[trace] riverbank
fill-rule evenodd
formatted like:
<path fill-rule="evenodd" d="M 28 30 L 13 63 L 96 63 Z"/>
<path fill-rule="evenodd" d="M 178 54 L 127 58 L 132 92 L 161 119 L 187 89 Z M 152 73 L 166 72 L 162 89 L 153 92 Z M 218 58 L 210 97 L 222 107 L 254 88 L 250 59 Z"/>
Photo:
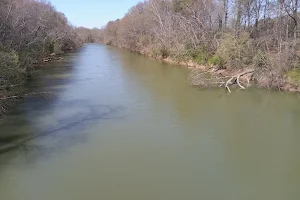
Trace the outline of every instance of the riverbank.
<path fill-rule="evenodd" d="M 300 92 L 300 70 L 298 67 L 300 63 L 298 57 L 300 57 L 297 52 L 292 53 L 288 50 L 285 52 L 263 52 L 259 50 L 255 51 L 252 47 L 246 47 L 233 51 L 231 47 L 225 47 L 230 38 L 226 38 L 222 41 L 224 44 L 212 54 L 207 51 L 199 49 L 192 49 L 188 51 L 178 52 L 174 52 L 170 49 L 144 48 L 141 50 L 127 48 L 113 43 L 105 44 L 137 53 L 155 60 L 172 64 L 184 66 L 190 69 L 191 71 L 189 79 L 192 86 L 205 87 L 224 87 L 231 93 L 230 87 L 238 86 L 238 89 L 245 89 L 249 87 L 254 87 L 278 91 L 293 92 Z M 246 36 L 247 43 L 252 41 Z M 249 55 L 247 54 L 247 50 L 252 53 Z"/>
<path fill-rule="evenodd" d="M 5 104 L 5 109 L 0 117 L 0 125 L 6 125 L 1 123 L 5 121 L 10 116 L 6 116 L 7 112 L 17 112 L 13 109 L 18 106 L 18 102 L 27 97 L 31 98 L 38 97 L 38 99 L 48 99 L 48 96 L 51 100 L 53 95 L 55 96 L 54 91 L 50 90 L 31 90 L 27 89 L 29 81 L 33 81 L 43 75 L 43 73 L 38 73 L 42 70 L 51 71 L 50 67 L 57 66 L 64 66 L 64 61 L 66 56 L 65 54 L 76 51 L 75 49 L 64 52 L 56 53 L 50 53 L 47 57 L 42 57 L 36 60 L 36 62 L 32 64 L 31 72 L 26 75 L 28 75 L 26 79 L 23 84 L 18 86 L 19 90 L 12 93 L 8 96 L 4 96 L 0 98 L 0 106 Z M 41 136 L 41 134 L 30 134 L 15 132 L 17 133 L 12 133 L 10 131 L 4 132 L 0 135 L 0 155 L 10 151 L 23 146 L 27 142 L 37 137 Z M 17 121 L 13 123 L 18 123 Z"/>
<path fill-rule="evenodd" d="M 185 65 L 190 67 L 209 66 L 204 68 L 205 72 L 209 71 L 211 65 L 220 67 L 229 79 L 220 81 L 221 76 L 213 70 L 212 76 L 216 76 L 211 81 L 223 86 L 229 83 L 244 88 L 243 84 L 238 84 L 237 78 L 243 78 L 243 70 L 253 70 L 253 75 L 250 81 L 257 87 L 283 91 L 300 91 L 300 36 L 297 31 L 298 21 L 297 12 L 292 14 L 287 9 L 285 14 L 281 12 L 282 5 L 276 3 L 272 6 L 263 7 L 266 15 L 258 15 L 252 18 L 251 14 L 258 12 L 242 12 L 242 6 L 230 6 L 216 2 L 204 3 L 200 1 L 171 1 L 160 3 L 148 1 L 133 6 L 123 18 L 107 23 L 100 35 L 100 41 L 106 44 L 146 54 L 171 63 Z M 235 7 L 237 15 L 232 18 L 236 23 L 228 23 L 228 10 L 216 9 L 224 7 L 226 9 Z M 275 10 L 279 11 L 275 15 L 267 16 Z M 213 84 L 197 80 L 205 85 L 213 85 Z"/>
<path fill-rule="evenodd" d="M 50 2 L 26 0 L 21 1 L 15 0 L 9 1 L 0 1 L 0 16 L 0 103 L 0 117 L 5 115 L 6 110 L 23 94 L 24 90 L 23 86 L 34 73 L 35 67 L 42 63 L 61 59 L 60 54 L 79 47 L 84 43 L 90 41 L 89 37 L 92 32 L 98 32 L 94 28 L 93 31 L 89 29 L 73 27 L 64 14 L 56 10 L 54 6 Z"/>
<path fill-rule="evenodd" d="M 233 86 L 237 86 L 238 89 L 245 89 L 249 87 L 254 87 L 273 90 L 280 91 L 296 93 L 300 93 L 300 81 L 298 81 L 298 71 L 291 75 L 291 70 L 283 74 L 271 70 L 275 69 L 262 69 L 247 67 L 248 68 L 228 69 L 223 66 L 209 65 L 205 65 L 199 64 L 195 61 L 191 59 L 184 60 L 180 60 L 170 57 L 155 56 L 142 52 L 135 52 L 137 53 L 155 60 L 163 62 L 187 67 L 191 70 L 189 81 L 192 86 L 203 87 L 225 87 L 230 93 L 229 85 Z M 203 77 L 204 74 L 207 77 Z"/>
<path fill-rule="evenodd" d="M 30 70 L 26 71 L 23 76 L 24 76 L 22 82 L 18 84 L 5 85 L 2 87 L 0 87 L 0 119 L 5 116 L 5 115 L 7 111 L 11 107 L 20 99 L 24 98 L 25 96 L 42 95 L 43 95 L 49 92 L 35 92 L 27 94 L 24 90 L 24 85 L 30 80 L 32 76 L 35 76 L 36 70 L 37 69 L 45 66 L 44 64 L 53 62 L 63 60 L 63 55 L 66 53 L 74 51 L 73 49 L 69 49 L 69 50 L 65 52 L 53 53 L 50 54 L 45 57 L 46 56 L 43 56 L 39 58 L 33 59 L 34 60 L 31 65 Z"/>

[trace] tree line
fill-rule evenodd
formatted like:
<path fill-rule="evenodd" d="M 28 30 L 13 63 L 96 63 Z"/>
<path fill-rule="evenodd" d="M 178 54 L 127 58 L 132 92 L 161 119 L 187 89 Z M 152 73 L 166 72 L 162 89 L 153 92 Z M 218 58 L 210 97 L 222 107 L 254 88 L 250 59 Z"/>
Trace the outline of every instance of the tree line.
<path fill-rule="evenodd" d="M 175 60 L 182 61 L 187 61 L 191 60 L 201 65 L 210 65 L 219 66 L 228 70 L 240 70 L 253 67 L 255 79 L 261 86 L 281 89 L 288 78 L 295 85 L 300 85 L 299 52 L 299 20 L 298 13 L 299 5 L 298 0 L 147 0 L 132 7 L 123 18 L 108 23 L 102 30 L 98 30 L 98 40 L 106 44 L 112 45 L 160 58 L 170 57 Z"/>

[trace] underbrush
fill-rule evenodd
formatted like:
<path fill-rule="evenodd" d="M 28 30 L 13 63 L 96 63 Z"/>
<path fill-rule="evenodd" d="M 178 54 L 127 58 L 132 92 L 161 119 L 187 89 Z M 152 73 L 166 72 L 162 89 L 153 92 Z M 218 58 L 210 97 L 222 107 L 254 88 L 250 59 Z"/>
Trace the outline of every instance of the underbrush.
<path fill-rule="evenodd" d="M 300 69 L 298 68 L 294 68 L 296 69 L 292 69 L 290 70 L 286 73 L 288 81 L 289 81 L 293 84 L 297 86 L 300 86 Z"/>

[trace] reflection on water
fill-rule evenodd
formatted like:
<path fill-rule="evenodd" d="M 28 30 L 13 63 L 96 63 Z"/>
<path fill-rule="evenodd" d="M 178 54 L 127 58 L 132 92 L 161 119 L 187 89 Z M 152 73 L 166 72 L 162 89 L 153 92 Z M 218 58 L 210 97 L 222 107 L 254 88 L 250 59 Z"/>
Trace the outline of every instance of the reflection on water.
<path fill-rule="evenodd" d="M 51 95 L 44 98 L 28 97 L 13 110 L 0 126 L 0 141 L 6 142 L 31 138 L 15 150 L 0 155 L 0 199 L 17 200 L 62 199 L 66 200 L 97 199 L 173 199 L 207 199 L 244 200 L 260 199 L 265 200 L 300 199 L 300 167 L 300 111 L 299 96 L 290 94 L 259 90 L 240 91 L 228 95 L 224 90 L 212 89 L 202 89 L 190 87 L 187 82 L 188 70 L 180 67 L 157 62 L 129 52 L 100 45 L 87 45 L 78 53 L 69 54 L 64 62 L 50 63 L 51 67 L 41 69 L 41 74 L 28 84 L 28 91 L 53 91 Z"/>

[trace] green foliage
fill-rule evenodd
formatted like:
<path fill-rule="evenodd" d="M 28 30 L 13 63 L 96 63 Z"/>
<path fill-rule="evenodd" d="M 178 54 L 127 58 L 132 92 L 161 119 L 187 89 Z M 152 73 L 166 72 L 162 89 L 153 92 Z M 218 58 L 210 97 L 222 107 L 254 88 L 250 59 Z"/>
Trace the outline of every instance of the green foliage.
<path fill-rule="evenodd" d="M 163 57 L 161 58 L 167 58 L 169 56 L 169 52 L 166 48 L 161 48 L 159 51 L 161 56 Z"/>
<path fill-rule="evenodd" d="M 19 58 L 17 54 L 13 51 L 8 53 L 4 52 L 0 52 L 0 79 L 8 84 L 19 84 L 19 83 L 24 81 L 25 75 L 25 74 L 21 69 L 19 66 Z"/>
<path fill-rule="evenodd" d="M 253 49 L 249 34 L 245 33 L 240 34 L 239 36 L 235 36 L 231 33 L 227 33 L 222 36 L 218 47 L 217 48 L 216 54 L 225 65 L 229 68 L 241 68 L 249 65 L 252 63 L 253 53 Z"/>
<path fill-rule="evenodd" d="M 207 62 L 210 66 L 211 65 L 219 66 L 223 63 L 221 63 L 221 59 L 217 56 L 213 56 L 209 58 Z"/>
<path fill-rule="evenodd" d="M 54 52 L 54 44 L 55 43 L 51 42 L 47 45 L 46 46 L 46 51 L 45 52 L 49 53 L 47 54 Z"/>
<path fill-rule="evenodd" d="M 45 54 L 49 54 L 54 52 L 55 44 L 49 37 L 48 39 L 44 41 L 43 46 L 43 52 L 45 52 Z"/>
<path fill-rule="evenodd" d="M 174 12 L 179 12 L 181 11 L 192 3 L 192 0 L 173 0 L 173 8 Z"/>
<path fill-rule="evenodd" d="M 204 50 L 200 50 L 197 54 L 195 58 L 194 57 L 195 62 L 201 65 L 203 65 L 207 64 L 208 58 L 209 60 L 209 56 Z"/>
<path fill-rule="evenodd" d="M 193 59 L 197 64 L 204 65 L 214 65 L 219 66 L 217 65 L 222 65 L 222 62 L 220 57 L 216 55 L 212 56 L 211 57 L 211 53 L 208 51 L 204 49 L 206 48 L 201 48 L 201 50 L 190 49 L 185 55 L 185 57 L 189 59 Z"/>
<path fill-rule="evenodd" d="M 186 44 L 185 47 L 186 50 L 182 52 L 182 56 L 188 59 L 193 59 L 194 61 L 197 56 L 199 52 L 200 51 L 198 51 L 191 46 L 190 44 Z"/>
<path fill-rule="evenodd" d="M 55 42 L 53 46 L 53 52 L 50 53 L 56 53 L 57 54 L 62 53 L 63 44 L 58 42 Z"/>
<path fill-rule="evenodd" d="M 154 49 L 152 50 L 152 54 L 153 56 L 159 58 L 157 57 L 166 58 L 169 56 L 170 56 L 170 52 L 165 48 L 157 48 L 159 49 Z"/>
<path fill-rule="evenodd" d="M 261 51 L 262 50 L 258 50 L 256 54 L 254 56 L 252 60 L 253 67 L 260 68 L 266 67 L 270 64 L 269 63 L 268 57 L 266 53 Z"/>
<path fill-rule="evenodd" d="M 46 40 L 44 44 L 44 52 L 47 56 L 47 54 L 56 53 L 62 53 L 62 49 L 65 48 L 64 46 L 69 44 L 66 44 L 62 41 L 56 41 L 54 42 L 50 40 Z M 69 42 L 71 42 L 70 40 Z"/>
<path fill-rule="evenodd" d="M 288 79 L 294 84 L 299 86 L 300 84 L 300 69 L 298 68 L 294 68 L 296 69 L 289 70 L 286 75 L 287 75 Z"/>

